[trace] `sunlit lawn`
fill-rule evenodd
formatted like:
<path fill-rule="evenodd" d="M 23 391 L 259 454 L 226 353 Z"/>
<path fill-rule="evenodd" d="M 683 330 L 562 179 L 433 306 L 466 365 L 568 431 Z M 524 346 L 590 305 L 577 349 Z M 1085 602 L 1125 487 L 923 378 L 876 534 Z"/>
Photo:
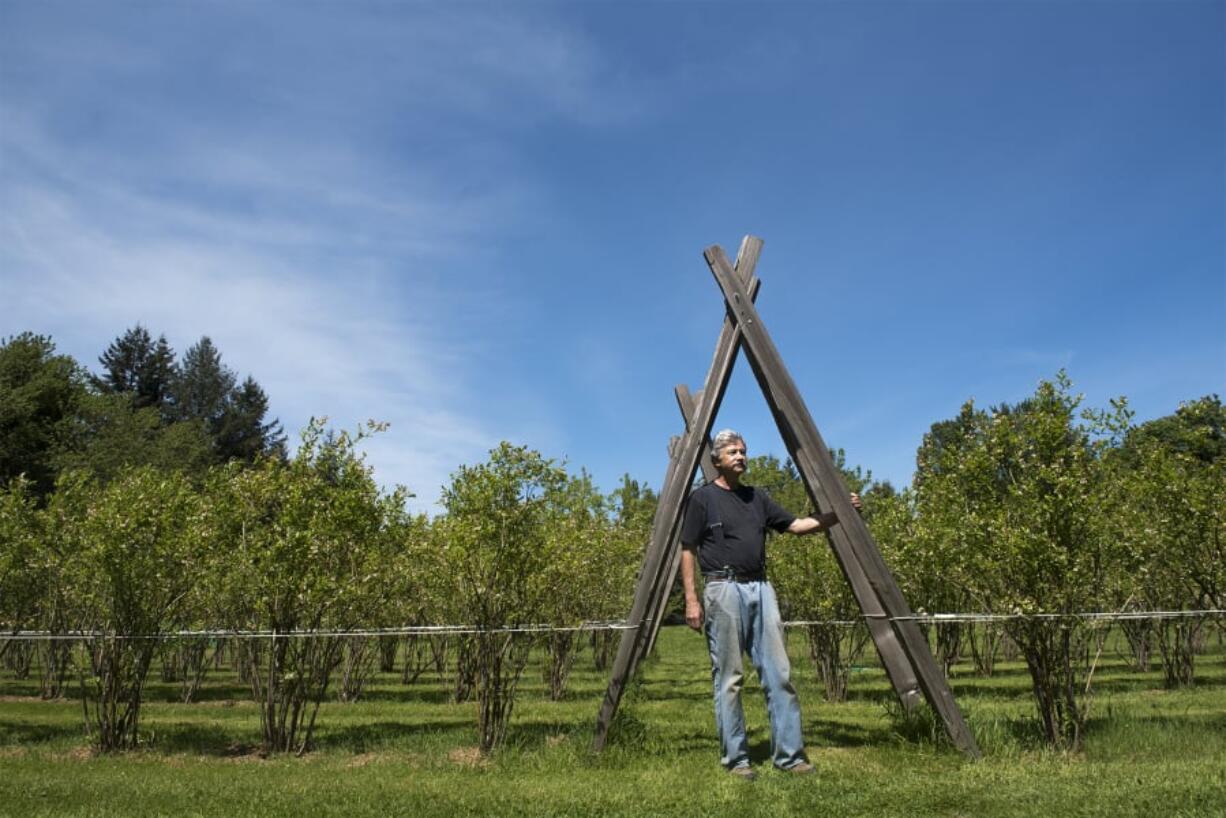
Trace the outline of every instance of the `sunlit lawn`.
<path fill-rule="evenodd" d="M 211 675 L 197 704 L 176 704 L 177 686 L 152 682 L 144 718 L 147 749 L 110 758 L 93 755 L 82 733 L 79 702 L 37 700 L 37 683 L 0 671 L 0 813 L 7 815 L 661 815 L 988 815 L 1015 816 L 1068 815 L 1226 815 L 1226 665 L 1216 635 L 1198 665 L 1198 686 L 1192 690 L 1164 691 L 1159 670 L 1144 674 L 1128 671 L 1121 657 L 1107 655 L 1099 672 L 1086 752 L 1070 757 L 1044 751 L 1038 741 L 1025 670 L 1008 663 L 988 680 L 959 665 L 951 686 L 986 754 L 982 761 L 970 762 L 926 737 L 923 727 L 903 727 L 890 716 L 888 685 L 876 668 L 862 668 L 853 677 L 850 702 L 834 705 L 823 702 L 797 632 L 791 636 L 815 777 L 795 778 L 769 769 L 765 710 L 755 684 L 745 691 L 753 754 L 763 773 L 753 784 L 732 779 L 718 766 L 705 657 L 700 638 L 681 628 L 669 628 L 627 701 L 616 737 L 602 756 L 589 752 L 593 722 L 606 680 L 585 652 L 579 659 L 566 701 L 548 702 L 536 667 L 525 673 L 508 746 L 488 760 L 475 753 L 475 707 L 452 704 L 444 688 L 429 674 L 407 688 L 392 674 L 381 676 L 357 704 L 327 703 L 321 712 L 315 750 L 303 758 L 258 756 L 258 714 L 228 669 Z"/>

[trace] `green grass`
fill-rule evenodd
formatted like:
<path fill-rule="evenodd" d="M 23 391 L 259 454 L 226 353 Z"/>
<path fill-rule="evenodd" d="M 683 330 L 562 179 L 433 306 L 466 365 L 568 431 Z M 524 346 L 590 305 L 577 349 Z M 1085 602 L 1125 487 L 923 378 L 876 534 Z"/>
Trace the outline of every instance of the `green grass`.
<path fill-rule="evenodd" d="M 1196 689 L 1165 692 L 1159 671 L 1138 675 L 1110 656 L 1100 669 L 1085 753 L 1071 757 L 1046 751 L 1039 740 L 1024 667 L 1008 663 L 987 680 L 960 666 L 950 684 L 986 754 L 974 763 L 929 738 L 924 724 L 905 726 L 890 717 L 888 683 L 875 667 L 854 674 L 848 703 L 825 704 L 802 651 L 801 635 L 792 634 L 806 733 L 817 776 L 798 779 L 769 769 L 765 710 L 755 684 L 747 684 L 746 699 L 752 754 L 763 773 L 753 784 L 732 779 L 718 767 L 705 652 L 700 636 L 670 627 L 628 697 L 612 744 L 601 756 L 588 751 L 606 677 L 591 670 L 589 655 L 581 656 L 566 701 L 548 702 L 535 667 L 525 674 L 507 746 L 488 761 L 475 758 L 475 707 L 451 704 L 432 677 L 405 688 L 392 676 L 382 677 L 360 703 L 324 705 L 314 751 L 305 757 L 258 757 L 258 713 L 228 671 L 211 676 L 199 704 L 176 704 L 174 686 L 151 683 L 144 718 L 147 749 L 110 758 L 92 755 L 82 734 L 78 701 L 39 702 L 35 684 L 0 672 L 0 815 L 474 815 L 711 816 L 861 815 L 884 816 L 1226 816 L 1226 665 L 1220 645 L 1200 659 Z"/>

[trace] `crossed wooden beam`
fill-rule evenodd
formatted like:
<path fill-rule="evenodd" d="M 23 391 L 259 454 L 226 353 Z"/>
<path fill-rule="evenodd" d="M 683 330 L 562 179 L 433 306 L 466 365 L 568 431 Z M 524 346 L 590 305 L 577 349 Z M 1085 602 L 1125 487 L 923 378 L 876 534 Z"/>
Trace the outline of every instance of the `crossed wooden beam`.
<path fill-rule="evenodd" d="M 754 273 L 763 243 L 758 237 L 745 236 L 734 268 L 718 244 L 703 252 L 725 300 L 726 314 L 704 387 L 693 394 L 684 385 L 676 387 L 676 399 L 686 426 L 683 434 L 670 440 L 670 458 L 635 594 L 597 721 L 594 750 L 602 751 L 626 684 L 654 643 L 680 561 L 680 532 L 692 479 L 701 465 L 708 480 L 715 478 L 706 457 L 711 431 L 739 350 L 743 349 L 816 512 L 834 511 L 840 522 L 825 535 L 862 611 L 888 677 L 903 708 L 911 712 L 922 695 L 940 718 L 953 744 L 970 757 L 979 757 L 980 751 L 955 702 L 944 677 L 863 520 L 851 504 L 848 489 L 754 305 L 760 283 Z"/>

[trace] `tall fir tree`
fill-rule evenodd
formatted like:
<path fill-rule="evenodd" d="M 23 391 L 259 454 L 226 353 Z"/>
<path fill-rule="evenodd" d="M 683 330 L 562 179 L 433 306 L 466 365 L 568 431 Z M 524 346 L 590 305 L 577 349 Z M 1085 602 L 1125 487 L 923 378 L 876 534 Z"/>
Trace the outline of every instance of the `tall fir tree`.
<path fill-rule="evenodd" d="M 217 439 L 219 453 L 223 460 L 235 459 L 250 462 L 264 454 L 285 456 L 285 437 L 278 419 L 265 423 L 269 402 L 264 391 L 252 377 L 248 376 L 239 386 L 232 390 Z"/>
<path fill-rule="evenodd" d="M 223 364 L 220 353 L 208 336 L 204 336 L 184 353 L 172 390 L 177 420 L 197 419 L 202 421 L 214 436 L 219 432 L 227 414 L 228 404 L 236 385 L 236 374 Z"/>
<path fill-rule="evenodd" d="M 104 394 L 131 394 L 133 409 L 155 407 L 164 420 L 170 420 L 171 409 L 169 405 L 171 387 L 176 377 L 175 355 L 163 334 L 155 342 L 147 329 L 138 323 L 116 339 L 98 359 L 104 370 L 102 375 L 92 378 L 95 387 Z"/>
<path fill-rule="evenodd" d="M 251 462 L 260 454 L 284 454 L 284 436 L 278 421 L 265 422 L 268 406 L 267 395 L 250 375 L 239 385 L 234 371 L 224 364 L 220 353 L 209 337 L 204 336 L 184 354 L 172 391 L 176 419 L 180 421 L 200 421 L 208 431 L 213 441 L 217 461 L 240 460 Z"/>

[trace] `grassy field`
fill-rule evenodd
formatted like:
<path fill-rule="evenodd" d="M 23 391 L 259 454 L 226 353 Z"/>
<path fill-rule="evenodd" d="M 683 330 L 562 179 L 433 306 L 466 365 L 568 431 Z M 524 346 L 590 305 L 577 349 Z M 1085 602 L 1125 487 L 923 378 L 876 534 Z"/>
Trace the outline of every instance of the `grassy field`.
<path fill-rule="evenodd" d="M 0 671 L 0 815 L 401 815 L 782 816 L 786 815 L 957 816 L 1226 816 L 1226 657 L 1215 637 L 1211 654 L 1200 658 L 1196 689 L 1165 692 L 1159 670 L 1144 675 L 1128 671 L 1122 659 L 1108 655 L 1099 671 L 1086 752 L 1070 757 L 1043 751 L 1038 739 L 1024 667 L 1006 664 L 988 680 L 959 667 L 951 686 L 986 754 L 974 763 L 933 741 L 922 724 L 902 725 L 888 713 L 890 697 L 883 675 L 871 667 L 855 673 L 848 703 L 823 703 L 797 632 L 792 637 L 810 755 L 820 774 L 798 779 L 769 769 L 766 718 L 757 684 L 746 685 L 752 752 L 763 773 L 755 783 L 734 780 L 718 767 L 705 654 L 700 637 L 681 628 L 669 628 L 626 703 L 617 736 L 603 755 L 589 753 L 594 717 L 607 680 L 581 655 L 566 701 L 548 702 L 535 667 L 525 675 L 508 746 L 489 760 L 476 754 L 474 706 L 452 704 L 432 677 L 406 688 L 393 676 L 380 677 L 361 702 L 324 705 L 314 751 L 304 758 L 258 756 L 258 712 L 228 670 L 211 676 L 197 704 L 175 704 L 175 686 L 151 683 L 144 719 L 148 748 L 116 757 L 94 756 L 83 737 L 78 701 L 40 702 L 35 683 Z"/>

